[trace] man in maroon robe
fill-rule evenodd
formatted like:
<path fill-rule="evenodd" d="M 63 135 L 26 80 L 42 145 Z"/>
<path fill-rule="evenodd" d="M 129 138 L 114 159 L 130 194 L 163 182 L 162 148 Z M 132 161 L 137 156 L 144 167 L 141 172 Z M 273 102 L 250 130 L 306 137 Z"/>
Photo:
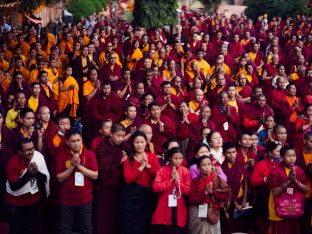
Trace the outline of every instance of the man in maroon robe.
<path fill-rule="evenodd" d="M 116 93 L 112 92 L 110 83 L 106 81 L 106 82 L 103 83 L 102 90 L 102 96 L 95 99 L 92 105 L 92 110 L 93 116 L 97 121 L 102 122 L 107 119 L 111 119 L 114 123 L 118 122 L 121 116 L 122 112 L 122 108 L 121 101 L 119 97 Z"/>
<path fill-rule="evenodd" d="M 240 120 L 239 117 L 238 113 L 236 112 L 236 108 L 228 105 L 229 100 L 228 98 L 228 94 L 225 92 L 221 92 L 218 96 L 219 103 L 214 106 L 212 110 L 212 117 L 214 120 L 215 125 L 216 129 L 220 133 L 222 137 L 224 142 L 236 142 L 236 137 Z"/>
<path fill-rule="evenodd" d="M 96 154 L 99 170 L 98 185 L 94 200 L 95 208 L 95 234 L 116 234 L 118 227 L 118 213 L 120 200 L 122 169 L 121 165 L 127 157 L 125 153 L 125 145 L 123 144 L 126 132 L 125 128 L 121 124 L 117 123 L 112 126 L 111 132 L 109 137 L 103 138 L 102 142 L 96 147 Z"/>
<path fill-rule="evenodd" d="M 150 113 L 150 117 L 146 119 L 145 123 L 152 127 L 153 136 L 151 142 L 153 143 L 155 148 L 155 152 L 158 154 L 162 154 L 163 153 L 163 149 L 162 147 L 163 143 L 167 141 L 168 139 L 173 138 L 176 136 L 176 128 L 172 120 L 169 118 L 161 114 L 161 109 L 159 104 L 155 102 L 153 102 L 149 104 L 148 109 Z"/>
<path fill-rule="evenodd" d="M 121 78 L 122 72 L 122 68 L 117 64 L 116 63 L 116 54 L 114 53 L 110 53 L 108 56 L 108 63 L 103 66 L 100 70 L 99 73 L 99 77 L 101 81 L 109 81 L 111 84 L 113 92 L 114 91 L 116 91 L 119 80 Z"/>
<path fill-rule="evenodd" d="M 162 93 L 162 95 L 157 97 L 156 100 L 160 105 L 161 110 L 163 115 L 173 120 L 176 118 L 176 114 L 177 108 L 179 104 L 179 101 L 177 97 L 171 93 L 171 85 L 169 81 L 165 81 L 161 83 Z"/>
<path fill-rule="evenodd" d="M 235 34 L 233 37 L 233 41 L 229 44 L 228 51 L 229 53 L 233 58 L 236 63 L 238 63 L 238 60 L 245 51 L 244 47 L 240 42 L 240 38 L 238 34 Z"/>

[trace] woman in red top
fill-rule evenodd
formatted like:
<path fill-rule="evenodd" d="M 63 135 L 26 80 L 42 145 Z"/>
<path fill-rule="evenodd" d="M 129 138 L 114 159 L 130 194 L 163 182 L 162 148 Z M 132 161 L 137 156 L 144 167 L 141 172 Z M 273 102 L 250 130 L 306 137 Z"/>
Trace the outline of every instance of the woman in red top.
<path fill-rule="evenodd" d="M 189 200 L 191 204 L 189 211 L 190 212 L 189 219 L 189 228 L 191 233 L 202 233 L 213 234 L 217 233 L 217 224 L 213 224 L 205 217 L 199 217 L 199 205 L 204 204 L 219 210 L 221 203 L 229 201 L 228 200 L 229 189 L 228 186 L 219 176 L 215 174 L 212 163 L 212 158 L 208 156 L 203 156 L 198 159 L 197 167 L 200 168 L 200 175 L 191 181 L 191 190 Z"/>
<path fill-rule="evenodd" d="M 255 188 L 255 205 L 254 203 L 255 211 L 256 215 L 257 213 L 256 227 L 258 231 L 257 233 L 267 233 L 270 223 L 268 219 L 268 204 L 270 191 L 268 190 L 267 183 L 267 178 L 272 170 L 277 166 L 280 161 L 280 149 L 282 148 L 282 144 L 278 142 L 274 141 L 267 145 L 266 150 L 266 158 L 255 165 L 253 172 L 251 176 L 250 181 L 251 186 Z"/>
<path fill-rule="evenodd" d="M 189 194 L 190 190 L 190 175 L 189 170 L 181 165 L 183 159 L 183 155 L 179 147 L 174 147 L 169 150 L 166 155 L 170 163 L 170 164 L 163 167 L 158 171 L 152 187 L 154 192 L 159 193 L 159 197 L 157 207 L 155 212 L 152 218 L 152 234 L 165 234 L 176 233 L 174 234 L 186 233 L 187 217 L 187 210 L 186 203 L 184 198 Z"/>
<path fill-rule="evenodd" d="M 126 183 L 123 187 L 121 199 L 120 212 L 121 216 L 120 225 L 119 224 L 120 229 L 119 233 L 132 234 L 144 234 L 148 233 L 148 229 L 153 211 L 155 199 L 153 195 L 152 186 L 153 180 L 156 175 L 156 173 L 160 168 L 156 155 L 152 153 L 146 153 L 147 137 L 142 131 L 136 131 L 131 137 L 131 150 L 127 159 L 123 165 L 124 179 Z"/>

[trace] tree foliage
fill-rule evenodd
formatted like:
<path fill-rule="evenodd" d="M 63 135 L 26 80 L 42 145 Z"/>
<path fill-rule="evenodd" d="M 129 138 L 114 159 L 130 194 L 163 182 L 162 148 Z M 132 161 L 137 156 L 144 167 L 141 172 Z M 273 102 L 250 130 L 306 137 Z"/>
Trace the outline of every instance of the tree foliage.
<path fill-rule="evenodd" d="M 207 12 L 216 12 L 218 8 L 222 1 L 223 0 L 198 0 L 202 3 L 203 7 L 203 11 L 204 10 Z"/>
<path fill-rule="evenodd" d="M 90 15 L 94 12 L 99 12 L 103 6 L 104 8 L 108 2 L 108 0 L 73 0 L 65 7 L 67 8 L 69 12 L 73 13 L 74 21 L 77 22 L 79 21 L 82 16 L 85 17 L 89 16 Z"/>
<path fill-rule="evenodd" d="M 283 17 L 290 16 L 298 14 L 303 14 L 308 15 L 312 13 L 312 11 L 309 7 L 308 4 L 309 4 L 309 0 L 244 0 L 244 2 L 247 7 L 245 11 L 246 15 L 251 18 L 255 18 L 254 19 L 260 15 L 267 13 L 269 16 L 279 16 Z"/>
<path fill-rule="evenodd" d="M 177 17 L 178 1 L 176 0 L 135 0 L 135 6 L 133 14 L 134 16 L 134 23 L 139 26 L 146 27 L 151 27 L 155 28 L 158 27 L 175 25 L 177 21 Z"/>

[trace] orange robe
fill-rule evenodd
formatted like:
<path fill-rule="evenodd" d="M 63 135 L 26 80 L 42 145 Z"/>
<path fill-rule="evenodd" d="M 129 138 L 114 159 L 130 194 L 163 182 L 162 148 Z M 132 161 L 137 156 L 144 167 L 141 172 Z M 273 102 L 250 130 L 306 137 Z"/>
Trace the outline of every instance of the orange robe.
<path fill-rule="evenodd" d="M 70 76 L 66 78 L 67 79 L 63 82 L 63 86 L 64 88 L 68 88 L 72 85 L 76 86 L 75 87 L 75 88 L 71 90 L 65 91 L 59 93 L 57 105 L 58 107 L 58 112 L 60 113 L 65 110 L 65 109 L 69 104 L 71 105 L 70 116 L 71 117 L 76 117 L 76 114 L 79 103 L 79 96 L 78 98 L 79 87 L 77 82 L 74 77 Z"/>
<path fill-rule="evenodd" d="M 136 59 L 136 61 L 132 61 L 128 62 L 127 65 L 127 67 L 131 70 L 129 71 L 133 71 L 135 69 L 137 61 L 141 59 L 143 56 L 143 55 L 142 51 L 138 48 L 136 48 L 130 57 L 131 61 L 133 59 Z"/>
<path fill-rule="evenodd" d="M 98 63 L 99 65 L 100 70 L 106 63 L 106 52 L 102 52 L 99 57 Z M 115 54 L 116 58 L 116 64 L 120 66 L 121 68 L 122 66 L 122 65 L 120 61 L 119 56 L 116 52 L 112 52 Z"/>

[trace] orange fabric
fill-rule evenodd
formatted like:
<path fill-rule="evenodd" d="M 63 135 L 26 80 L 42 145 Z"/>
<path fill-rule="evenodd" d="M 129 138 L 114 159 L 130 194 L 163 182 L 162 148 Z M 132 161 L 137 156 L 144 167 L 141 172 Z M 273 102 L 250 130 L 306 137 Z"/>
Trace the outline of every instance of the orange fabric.
<path fill-rule="evenodd" d="M 106 63 L 106 53 L 104 52 L 102 52 L 99 57 L 98 64 L 99 62 L 99 68 L 101 69 Z M 113 52 L 115 54 L 116 58 L 116 64 L 122 67 L 122 65 L 120 61 L 119 57 L 117 53 Z"/>
<path fill-rule="evenodd" d="M 23 41 L 20 45 L 22 52 L 22 54 L 26 57 L 30 56 L 29 55 L 29 51 L 30 47 L 28 43 L 24 42 Z"/>
<path fill-rule="evenodd" d="M 82 45 L 88 45 L 90 41 L 90 38 L 86 36 L 84 36 L 82 40 Z"/>
<path fill-rule="evenodd" d="M 83 96 L 87 96 L 94 91 L 95 87 L 94 86 L 90 80 L 89 80 L 85 82 L 83 86 Z"/>
<path fill-rule="evenodd" d="M 7 71 L 9 68 L 9 63 L 6 61 L 4 60 L 0 62 L 0 68 L 1 68 L 5 71 Z"/>
<path fill-rule="evenodd" d="M 47 96 L 50 97 L 50 91 L 47 85 L 41 84 Z"/>
<path fill-rule="evenodd" d="M 140 60 L 143 56 L 143 55 L 142 51 L 138 48 L 137 47 L 130 57 L 131 61 L 133 59 L 136 59 L 136 61 Z M 135 69 L 136 65 L 137 62 L 132 61 L 130 62 L 129 63 L 128 61 L 127 66 L 130 70 L 131 71 L 133 71 Z"/>
<path fill-rule="evenodd" d="M 164 76 L 165 74 L 166 79 L 169 79 L 171 75 L 171 72 L 170 71 L 166 69 L 166 70 L 163 71 Z"/>
<path fill-rule="evenodd" d="M 5 78 L 7 77 L 4 76 L 0 79 L 2 80 L 1 84 L 2 82 L 2 86 L 5 93 L 7 94 L 9 86 L 11 82 L 11 80 Z"/>
<path fill-rule="evenodd" d="M 61 138 L 60 137 L 57 133 L 53 138 L 52 142 L 55 147 L 59 147 L 60 146 L 61 140 Z"/>
<path fill-rule="evenodd" d="M 39 99 L 37 99 L 32 96 L 28 99 L 28 108 L 30 108 L 35 112 L 36 112 L 39 104 Z"/>
<path fill-rule="evenodd" d="M 76 114 L 79 103 L 79 96 L 78 98 L 79 87 L 77 82 L 74 77 L 70 76 L 68 77 L 67 77 L 63 84 L 63 85 L 64 88 L 68 88 L 72 85 L 74 85 L 74 89 L 66 91 L 60 92 L 58 98 L 58 103 L 57 101 L 58 107 L 58 111 L 59 113 L 65 110 L 66 107 L 70 104 L 71 106 L 70 117 L 76 117 Z"/>
<path fill-rule="evenodd" d="M 73 52 L 74 44 L 72 41 L 68 41 L 70 42 L 63 40 L 62 40 L 59 45 L 60 53 L 63 54 L 67 51 L 67 53 Z"/>
<path fill-rule="evenodd" d="M 239 75 L 241 74 L 245 74 L 246 76 L 247 72 L 245 69 L 241 69 L 234 75 L 233 80 L 236 81 L 237 80 Z"/>
<path fill-rule="evenodd" d="M 7 50 L 6 50 L 2 52 L 4 53 L 4 54 L 7 59 L 10 60 L 13 58 L 13 53 L 11 51 Z"/>
<path fill-rule="evenodd" d="M 51 53 L 51 47 L 55 45 L 56 45 L 56 41 L 54 35 L 50 33 L 48 33 L 47 38 L 48 42 L 46 48 L 46 50 L 45 50 L 48 55 L 52 54 Z"/>
<path fill-rule="evenodd" d="M 59 73 L 57 69 L 55 68 L 46 68 L 45 71 L 47 71 L 49 79 L 48 81 L 52 86 L 52 91 L 54 95 L 54 99 L 55 97 L 56 101 L 59 94 L 59 85 L 58 81 Z"/>
<path fill-rule="evenodd" d="M 296 99 L 298 103 L 298 101 L 297 97 L 292 98 L 287 96 L 285 97 L 287 101 L 291 108 L 294 104 L 294 103 Z M 297 115 L 296 111 L 293 111 L 290 116 L 289 119 L 290 122 L 295 122 L 297 118 L 298 114 Z"/>
<path fill-rule="evenodd" d="M 149 47 L 150 47 L 148 43 L 144 48 L 141 49 L 143 50 L 141 50 L 143 54 L 148 52 L 149 51 Z"/>

